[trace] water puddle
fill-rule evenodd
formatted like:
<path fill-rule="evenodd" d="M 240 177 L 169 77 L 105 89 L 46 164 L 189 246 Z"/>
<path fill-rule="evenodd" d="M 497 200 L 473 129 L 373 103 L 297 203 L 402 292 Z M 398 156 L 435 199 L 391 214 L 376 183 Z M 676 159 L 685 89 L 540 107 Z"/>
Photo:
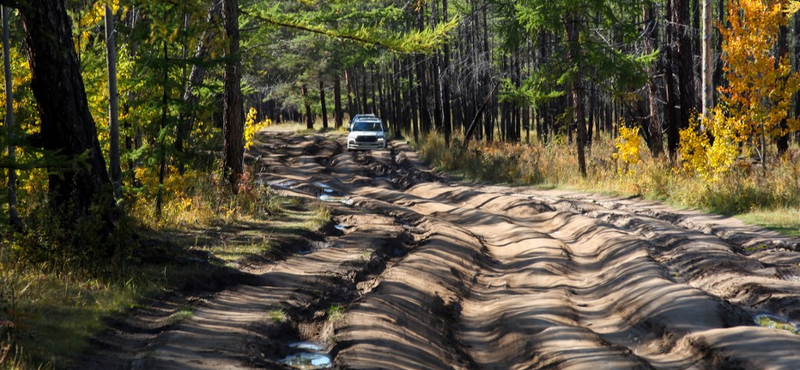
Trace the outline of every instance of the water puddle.
<path fill-rule="evenodd" d="M 322 195 L 323 194 L 328 194 L 334 196 L 340 196 L 341 194 L 340 192 L 334 189 L 327 184 L 320 182 L 315 182 L 311 184 L 319 190 L 321 190 Z"/>
<path fill-rule="evenodd" d="M 270 181 L 266 183 L 269 187 L 273 188 L 288 189 L 293 189 L 291 188 L 299 183 L 299 181 L 293 180 L 273 180 L 275 181 Z"/>
<path fill-rule="evenodd" d="M 298 349 L 307 350 L 318 352 L 322 352 L 325 348 L 320 344 L 312 342 L 297 342 L 289 345 L 290 348 L 294 348 Z"/>
<path fill-rule="evenodd" d="M 765 314 L 755 315 L 754 319 L 755 323 L 760 326 L 763 327 L 788 331 L 794 334 L 800 334 L 800 329 L 794 324 L 782 318 L 772 315 Z"/>
<path fill-rule="evenodd" d="M 354 202 L 349 198 L 348 197 L 334 196 L 333 196 L 329 194 L 323 194 L 319 196 L 319 199 L 325 202 L 329 202 L 340 203 L 347 205 L 353 205 Z"/>
<path fill-rule="evenodd" d="M 337 224 L 333 226 L 335 227 L 334 228 L 340 231 L 345 231 L 350 227 L 343 225 Z"/>
<path fill-rule="evenodd" d="M 311 342 L 298 342 L 290 345 L 290 348 L 305 351 L 293 354 L 279 361 L 281 363 L 293 368 L 306 370 L 319 369 L 327 369 L 332 367 L 332 361 L 329 355 L 323 352 L 324 348 L 322 345 Z"/>

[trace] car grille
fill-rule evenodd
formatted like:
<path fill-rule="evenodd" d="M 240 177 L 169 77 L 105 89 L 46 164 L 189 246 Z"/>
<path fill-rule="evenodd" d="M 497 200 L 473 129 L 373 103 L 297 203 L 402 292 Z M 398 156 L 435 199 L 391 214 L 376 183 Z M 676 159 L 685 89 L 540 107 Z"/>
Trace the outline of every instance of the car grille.
<path fill-rule="evenodd" d="M 377 137 L 375 136 L 358 136 L 356 139 L 357 142 L 375 142 L 377 141 Z"/>

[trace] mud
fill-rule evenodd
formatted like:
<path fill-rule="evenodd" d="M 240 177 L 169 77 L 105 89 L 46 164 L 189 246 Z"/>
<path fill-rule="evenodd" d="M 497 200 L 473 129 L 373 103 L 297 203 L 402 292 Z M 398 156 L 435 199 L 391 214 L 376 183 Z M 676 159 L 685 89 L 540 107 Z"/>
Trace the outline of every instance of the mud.
<path fill-rule="evenodd" d="M 427 169 L 408 146 L 395 140 L 386 151 L 344 153 L 341 137 L 333 135 L 296 136 L 287 132 L 264 133 L 251 158 L 262 171 L 257 182 L 286 194 L 312 199 L 326 196 L 335 218 L 320 238 L 301 253 L 287 253 L 285 259 L 263 263 L 250 270 L 246 279 L 200 299 L 190 319 L 142 334 L 139 348 L 122 341 L 99 348 L 108 357 L 120 353 L 116 368 L 153 369 L 290 368 L 286 359 L 303 352 L 330 358 L 334 369 L 794 369 L 800 367 L 800 336 L 795 335 L 800 316 L 800 241 L 724 217 L 671 208 L 651 201 L 594 194 L 459 183 Z M 297 342 L 312 342 L 317 348 L 298 348 Z M 105 368 L 84 363 L 82 368 Z M 758 326 L 756 320 L 774 323 Z"/>

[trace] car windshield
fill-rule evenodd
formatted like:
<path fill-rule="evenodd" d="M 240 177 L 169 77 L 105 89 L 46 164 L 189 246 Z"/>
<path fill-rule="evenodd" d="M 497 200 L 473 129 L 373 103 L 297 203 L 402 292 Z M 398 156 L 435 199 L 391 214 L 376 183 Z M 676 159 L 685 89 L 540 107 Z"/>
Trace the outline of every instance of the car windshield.
<path fill-rule="evenodd" d="M 382 131 L 381 123 L 378 121 L 358 121 L 354 123 L 352 131 Z"/>

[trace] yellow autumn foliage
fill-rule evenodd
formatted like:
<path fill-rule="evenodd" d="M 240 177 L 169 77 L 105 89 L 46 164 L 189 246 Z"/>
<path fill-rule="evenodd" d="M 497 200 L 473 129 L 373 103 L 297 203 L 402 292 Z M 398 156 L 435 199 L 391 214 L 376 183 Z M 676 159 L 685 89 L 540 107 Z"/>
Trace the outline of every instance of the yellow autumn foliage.
<path fill-rule="evenodd" d="M 757 143 L 781 136 L 798 129 L 798 120 L 787 116 L 791 107 L 793 95 L 800 89 L 800 74 L 792 71 L 790 60 L 785 55 L 776 57 L 773 46 L 777 44 L 780 28 L 789 22 L 786 11 L 789 1 L 747 0 L 730 0 L 727 7 L 729 25 L 717 25 L 723 38 L 722 57 L 728 85 L 719 87 L 720 100 L 709 118 L 702 121 L 702 126 L 697 122 L 680 131 L 680 148 L 682 167 L 685 171 L 699 174 L 708 183 L 718 183 L 724 173 L 729 171 L 739 156 L 749 157 L 754 152 L 763 157 L 764 153 Z"/>
<path fill-rule="evenodd" d="M 734 128 L 738 126 L 734 118 L 726 117 L 722 108 L 718 107 L 713 110 L 712 119 L 702 121 L 707 130 L 700 130 L 700 123 L 696 120 L 692 120 L 689 127 L 680 130 L 680 153 L 683 170 L 689 173 L 697 173 L 706 183 L 717 183 L 722 179 L 722 175 L 729 171 L 739 154 L 739 141 Z M 709 134 L 714 134 L 713 144 L 710 139 Z"/>
<path fill-rule="evenodd" d="M 769 137 L 777 137 L 787 133 L 787 128 L 781 128 L 781 121 L 786 120 L 790 128 L 797 129 L 797 120 L 787 117 L 791 107 L 793 94 L 800 89 L 800 74 L 792 72 L 791 63 L 787 55 L 776 57 L 772 47 L 777 44 L 780 27 L 787 25 L 788 19 L 785 11 L 788 1 L 748 0 L 733 0 L 728 3 L 728 26 L 717 25 L 724 40 L 722 58 L 728 86 L 719 88 L 720 94 L 720 105 L 724 108 L 725 120 L 737 137 L 736 140 L 742 143 L 750 143 L 762 135 Z M 711 133 L 717 138 L 718 133 Z"/>
<path fill-rule="evenodd" d="M 622 121 L 619 127 L 619 135 L 614 141 L 615 151 L 612 158 L 618 162 L 617 170 L 619 175 L 626 175 L 630 170 L 630 166 L 635 164 L 641 160 L 640 152 L 641 140 L 639 133 L 639 127 L 627 128 Z M 622 167 L 618 165 L 622 163 Z"/>
<path fill-rule="evenodd" d="M 272 124 L 272 120 L 266 119 L 260 122 L 256 122 L 257 118 L 257 110 L 251 106 L 246 117 L 244 130 L 245 142 L 245 148 L 249 150 L 255 140 L 257 133 Z"/>

